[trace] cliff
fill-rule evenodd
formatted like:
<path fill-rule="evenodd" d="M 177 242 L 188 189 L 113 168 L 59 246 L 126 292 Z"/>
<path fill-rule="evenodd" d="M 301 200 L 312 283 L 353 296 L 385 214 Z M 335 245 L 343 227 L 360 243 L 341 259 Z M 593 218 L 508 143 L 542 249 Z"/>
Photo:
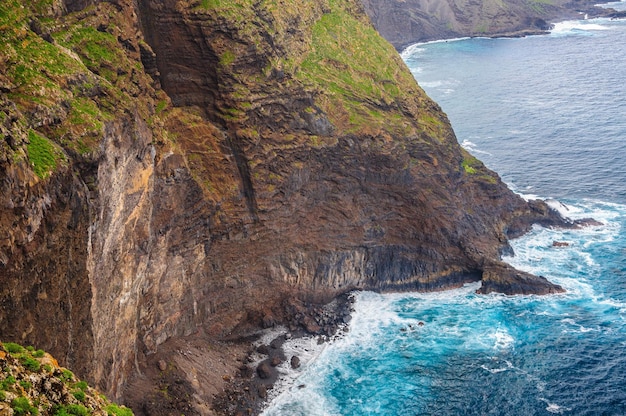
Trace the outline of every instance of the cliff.
<path fill-rule="evenodd" d="M 484 36 L 514 37 L 546 33 L 552 26 L 551 22 L 568 19 L 580 19 L 585 14 L 590 17 L 605 16 L 625 16 L 610 9 L 599 7 L 595 1 L 581 0 L 485 0 L 478 1 L 460 0 L 362 0 L 368 15 L 379 32 L 399 50 L 418 42 L 465 37 Z"/>
<path fill-rule="evenodd" d="M 0 338 L 45 347 L 66 365 L 116 399 L 129 401 L 139 413 L 162 414 L 183 409 L 186 414 L 209 414 L 211 400 L 237 372 L 247 336 L 252 330 L 283 323 L 315 332 L 306 305 L 321 304 L 348 290 L 441 290 L 483 279 L 483 292 L 552 293 L 563 290 L 544 279 L 516 271 L 499 260 L 509 237 L 525 232 L 533 222 L 564 225 L 564 221 L 541 201 L 528 203 L 512 193 L 495 174 L 459 146 L 447 118 L 415 82 L 393 47 L 378 35 L 357 0 L 264 0 L 153 0 L 40 0 L 27 3 L 7 0 L 0 3 L 0 37 L 4 48 L 0 58 Z"/>

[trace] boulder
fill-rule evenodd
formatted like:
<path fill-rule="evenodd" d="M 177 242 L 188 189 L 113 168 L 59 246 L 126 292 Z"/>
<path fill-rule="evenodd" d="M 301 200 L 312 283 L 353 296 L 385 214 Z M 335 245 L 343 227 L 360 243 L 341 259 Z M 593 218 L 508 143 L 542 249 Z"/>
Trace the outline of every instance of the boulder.
<path fill-rule="evenodd" d="M 269 379 L 272 375 L 272 370 L 268 363 L 264 361 L 264 362 L 260 363 L 257 368 L 256 370 L 259 377 L 259 378 L 264 379 Z"/>

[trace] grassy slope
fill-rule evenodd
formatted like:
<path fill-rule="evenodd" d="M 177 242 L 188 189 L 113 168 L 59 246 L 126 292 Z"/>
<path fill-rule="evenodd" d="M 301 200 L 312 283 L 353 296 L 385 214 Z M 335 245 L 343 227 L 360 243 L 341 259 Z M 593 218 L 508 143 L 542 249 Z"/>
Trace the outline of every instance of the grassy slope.
<path fill-rule="evenodd" d="M 185 153 L 184 143 L 177 141 L 178 134 L 171 131 L 172 127 L 198 140 L 188 162 L 191 169 L 208 194 L 217 199 L 235 192 L 231 179 L 222 177 L 216 172 L 207 172 L 201 163 L 194 163 L 194 154 L 213 154 L 218 146 L 217 133 L 213 127 L 190 112 L 173 109 L 164 91 L 154 88 L 153 81 L 145 72 L 138 53 L 140 38 L 135 38 L 138 29 L 110 3 L 104 2 L 76 13 L 60 17 L 55 10 L 60 8 L 59 0 L 36 0 L 26 4 L 16 0 L 0 1 L 0 44 L 4 45 L 0 58 L 0 86 L 4 92 L 0 99 L 0 131 L 15 138 L 12 146 L 0 143 L 0 160 L 27 161 L 39 179 L 47 179 L 56 169 L 71 165 L 76 160 L 93 160 L 96 156 L 106 123 L 117 119 L 137 116 L 145 121 L 152 130 L 155 142 L 181 153 Z"/>

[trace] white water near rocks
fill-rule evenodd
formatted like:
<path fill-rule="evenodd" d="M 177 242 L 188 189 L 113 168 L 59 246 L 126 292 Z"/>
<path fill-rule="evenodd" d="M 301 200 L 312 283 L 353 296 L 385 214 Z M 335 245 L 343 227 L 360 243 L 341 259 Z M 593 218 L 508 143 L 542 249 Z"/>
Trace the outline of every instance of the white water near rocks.
<path fill-rule="evenodd" d="M 321 347 L 311 340 L 289 352 L 310 348 L 300 370 L 287 370 L 289 377 L 274 393 L 264 415 L 565 415 L 626 415 L 626 237 L 626 22 L 599 19 L 559 23 L 551 35 L 516 39 L 468 39 L 411 46 L 403 56 L 419 82 L 449 116 L 460 143 L 505 178 L 513 189 L 530 197 L 552 198 L 549 203 L 571 218 L 593 217 L 604 224 L 577 230 L 551 230 L 535 227 L 531 233 L 512 242 L 515 256 L 504 259 L 517 267 L 544 276 L 566 288 L 567 294 L 540 296 L 475 295 L 478 283 L 442 293 L 376 294 L 368 292 L 358 293 L 349 333 Z M 555 248 L 554 241 L 568 244 Z"/>

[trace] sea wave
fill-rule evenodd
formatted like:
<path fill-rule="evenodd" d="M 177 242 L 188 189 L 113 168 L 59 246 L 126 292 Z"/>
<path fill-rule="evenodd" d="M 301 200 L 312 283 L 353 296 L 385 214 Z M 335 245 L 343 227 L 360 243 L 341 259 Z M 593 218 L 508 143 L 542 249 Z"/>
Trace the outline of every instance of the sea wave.
<path fill-rule="evenodd" d="M 473 142 L 467 139 L 464 139 L 461 144 L 462 147 L 473 154 L 477 154 L 492 155 L 491 153 L 481 150 L 477 147 L 476 143 Z"/>
<path fill-rule="evenodd" d="M 425 42 L 420 42 L 410 45 L 400 52 L 400 56 L 405 60 L 416 54 L 426 51 L 421 47 L 429 44 L 446 43 L 460 41 L 470 39 L 470 37 L 460 37 L 458 38 L 446 39 L 429 41 Z"/>
<path fill-rule="evenodd" d="M 552 36 L 560 36 L 578 34 L 584 34 L 588 32 L 611 30 L 610 26 L 602 24 L 605 19 L 597 18 L 599 19 L 579 20 L 573 20 L 560 22 L 556 23 L 550 33 Z"/>

